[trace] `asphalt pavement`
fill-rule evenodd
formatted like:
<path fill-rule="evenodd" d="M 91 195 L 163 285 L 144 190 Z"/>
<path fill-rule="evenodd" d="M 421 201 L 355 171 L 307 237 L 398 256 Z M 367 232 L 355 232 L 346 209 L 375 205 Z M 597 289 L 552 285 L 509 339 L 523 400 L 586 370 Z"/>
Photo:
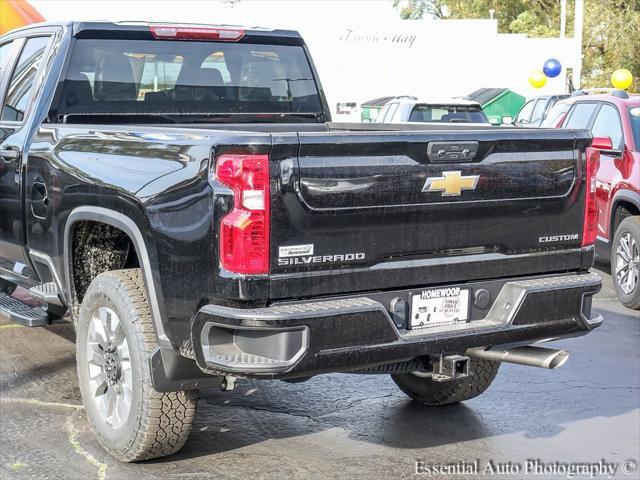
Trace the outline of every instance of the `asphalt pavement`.
<path fill-rule="evenodd" d="M 0 479 L 258 479 L 421 478 L 463 479 L 468 478 L 572 478 L 570 473 L 579 471 L 575 478 L 615 478 L 638 479 L 640 458 L 640 314 L 620 306 L 608 275 L 602 271 L 604 286 L 593 307 L 606 317 L 603 326 L 587 336 L 548 344 L 571 350 L 571 357 L 564 367 L 553 371 L 504 364 L 494 384 L 480 397 L 458 405 L 428 408 L 408 400 L 388 377 L 339 374 L 321 376 L 296 384 L 274 381 L 240 381 L 234 392 L 203 391 L 193 432 L 183 451 L 171 457 L 137 464 L 122 464 L 109 457 L 97 443 L 84 416 L 76 376 L 72 326 L 67 321 L 34 330 L 14 325 L 0 317 Z"/>

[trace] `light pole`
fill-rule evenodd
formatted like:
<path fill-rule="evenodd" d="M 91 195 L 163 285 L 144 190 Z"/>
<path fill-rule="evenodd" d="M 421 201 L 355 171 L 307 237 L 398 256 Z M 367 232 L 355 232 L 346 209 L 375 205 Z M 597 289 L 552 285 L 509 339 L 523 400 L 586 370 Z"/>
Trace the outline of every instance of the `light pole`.
<path fill-rule="evenodd" d="M 584 0 L 575 0 L 574 36 L 574 40 L 576 43 L 576 60 L 573 72 L 573 77 L 572 79 L 575 89 L 581 89 L 582 52 L 583 27 L 584 7 Z"/>

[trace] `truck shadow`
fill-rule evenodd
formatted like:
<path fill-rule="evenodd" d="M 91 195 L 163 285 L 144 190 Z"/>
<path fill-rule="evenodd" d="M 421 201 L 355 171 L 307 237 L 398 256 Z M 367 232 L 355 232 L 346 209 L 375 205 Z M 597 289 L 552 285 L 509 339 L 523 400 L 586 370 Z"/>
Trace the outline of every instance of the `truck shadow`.
<path fill-rule="evenodd" d="M 498 437 L 514 434 L 521 440 L 556 437 L 577 422 L 596 418 L 621 416 L 637 410 L 639 404 L 637 392 L 640 387 L 640 365 L 637 347 L 640 325 L 634 313 L 609 300 L 599 302 L 597 310 L 606 317 L 604 325 L 586 337 L 556 342 L 573 353 L 566 367 L 551 371 L 503 364 L 495 383 L 483 395 L 462 404 L 440 407 L 426 407 L 409 400 L 395 385 L 389 376 L 337 374 L 314 377 L 303 384 L 263 380 L 242 380 L 234 392 L 204 390 L 190 440 L 178 455 L 137 465 L 144 471 L 158 468 L 157 464 L 183 461 L 189 464 L 196 459 L 254 446 L 273 439 L 304 443 L 310 434 L 325 449 L 337 448 L 345 439 L 363 443 L 374 453 L 380 449 L 420 449 L 441 447 L 481 439 L 500 444 Z M 1 332 L 2 358 L 12 358 L 11 362 L 2 362 L 2 397 L 20 397 L 32 394 L 34 398 L 53 401 L 58 394 L 67 402 L 80 403 L 75 376 L 75 357 L 73 343 L 73 329 L 70 325 L 53 325 L 45 329 L 8 329 Z"/>
<path fill-rule="evenodd" d="M 607 319 L 602 327 L 585 337 L 554 342 L 548 345 L 570 349 L 572 356 L 567 365 L 559 370 L 537 369 L 505 364 L 493 385 L 481 396 L 460 404 L 438 407 L 427 407 L 412 401 L 399 391 L 388 375 L 366 376 L 342 374 L 315 377 L 304 383 L 298 384 L 270 381 L 246 380 L 232 393 L 204 391 L 196 424 L 189 443 L 175 458 L 185 459 L 224 452 L 268 440 L 316 434 L 330 442 L 342 434 L 353 440 L 399 449 L 422 449 L 515 434 L 523 441 L 557 437 L 575 424 L 591 419 L 618 417 L 637 410 L 640 404 L 637 392 L 640 387 L 640 366 L 637 340 L 640 335 L 640 324 L 635 313 L 611 301 L 612 305 L 599 305 L 598 310 Z"/>

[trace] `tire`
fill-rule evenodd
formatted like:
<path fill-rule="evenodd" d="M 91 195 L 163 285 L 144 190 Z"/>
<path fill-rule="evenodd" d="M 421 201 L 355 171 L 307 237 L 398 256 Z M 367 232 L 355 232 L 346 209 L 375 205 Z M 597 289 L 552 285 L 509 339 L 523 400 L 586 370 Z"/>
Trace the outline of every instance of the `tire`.
<path fill-rule="evenodd" d="M 445 382 L 435 382 L 429 377 L 418 376 L 412 373 L 395 374 L 391 375 L 394 381 L 403 392 L 414 400 L 425 405 L 436 406 L 452 404 L 471 399 L 483 393 L 491 384 L 497 375 L 500 363 L 478 359 L 471 359 L 470 370 L 470 375 L 462 379 Z"/>
<path fill-rule="evenodd" d="M 92 281 L 83 299 L 77 323 L 76 355 L 80 389 L 88 420 L 102 446 L 115 458 L 124 462 L 145 460 L 173 454 L 182 448 L 190 433 L 197 406 L 197 391 L 185 391 L 166 393 L 157 392 L 152 386 L 148 358 L 157 342 L 140 269 L 128 269 L 102 273 Z"/>
<path fill-rule="evenodd" d="M 61 319 L 66 315 L 68 310 L 66 307 L 52 304 L 46 304 L 41 307 L 49 314 L 50 321 Z"/>
<path fill-rule="evenodd" d="M 623 305 L 631 309 L 640 310 L 640 216 L 625 217 L 616 230 L 612 244 L 611 255 L 611 273 L 616 294 Z"/>

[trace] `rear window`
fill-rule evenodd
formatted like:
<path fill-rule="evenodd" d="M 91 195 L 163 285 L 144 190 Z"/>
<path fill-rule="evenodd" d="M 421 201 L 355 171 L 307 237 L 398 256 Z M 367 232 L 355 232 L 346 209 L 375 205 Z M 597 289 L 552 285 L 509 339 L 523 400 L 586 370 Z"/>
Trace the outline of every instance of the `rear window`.
<path fill-rule="evenodd" d="M 479 107 L 473 106 L 445 105 L 422 105 L 418 104 L 412 109 L 408 122 L 431 122 L 454 123 L 488 123 L 487 118 Z"/>
<path fill-rule="evenodd" d="M 185 41 L 141 41 L 80 39 L 76 43 L 61 92 L 57 112 L 58 120 L 74 121 L 91 114 L 156 115 L 176 121 L 185 121 L 185 116 L 200 119 L 206 117 L 222 117 L 236 114 L 320 114 L 322 109 L 317 89 L 304 49 L 299 46 L 294 46 Z"/>

